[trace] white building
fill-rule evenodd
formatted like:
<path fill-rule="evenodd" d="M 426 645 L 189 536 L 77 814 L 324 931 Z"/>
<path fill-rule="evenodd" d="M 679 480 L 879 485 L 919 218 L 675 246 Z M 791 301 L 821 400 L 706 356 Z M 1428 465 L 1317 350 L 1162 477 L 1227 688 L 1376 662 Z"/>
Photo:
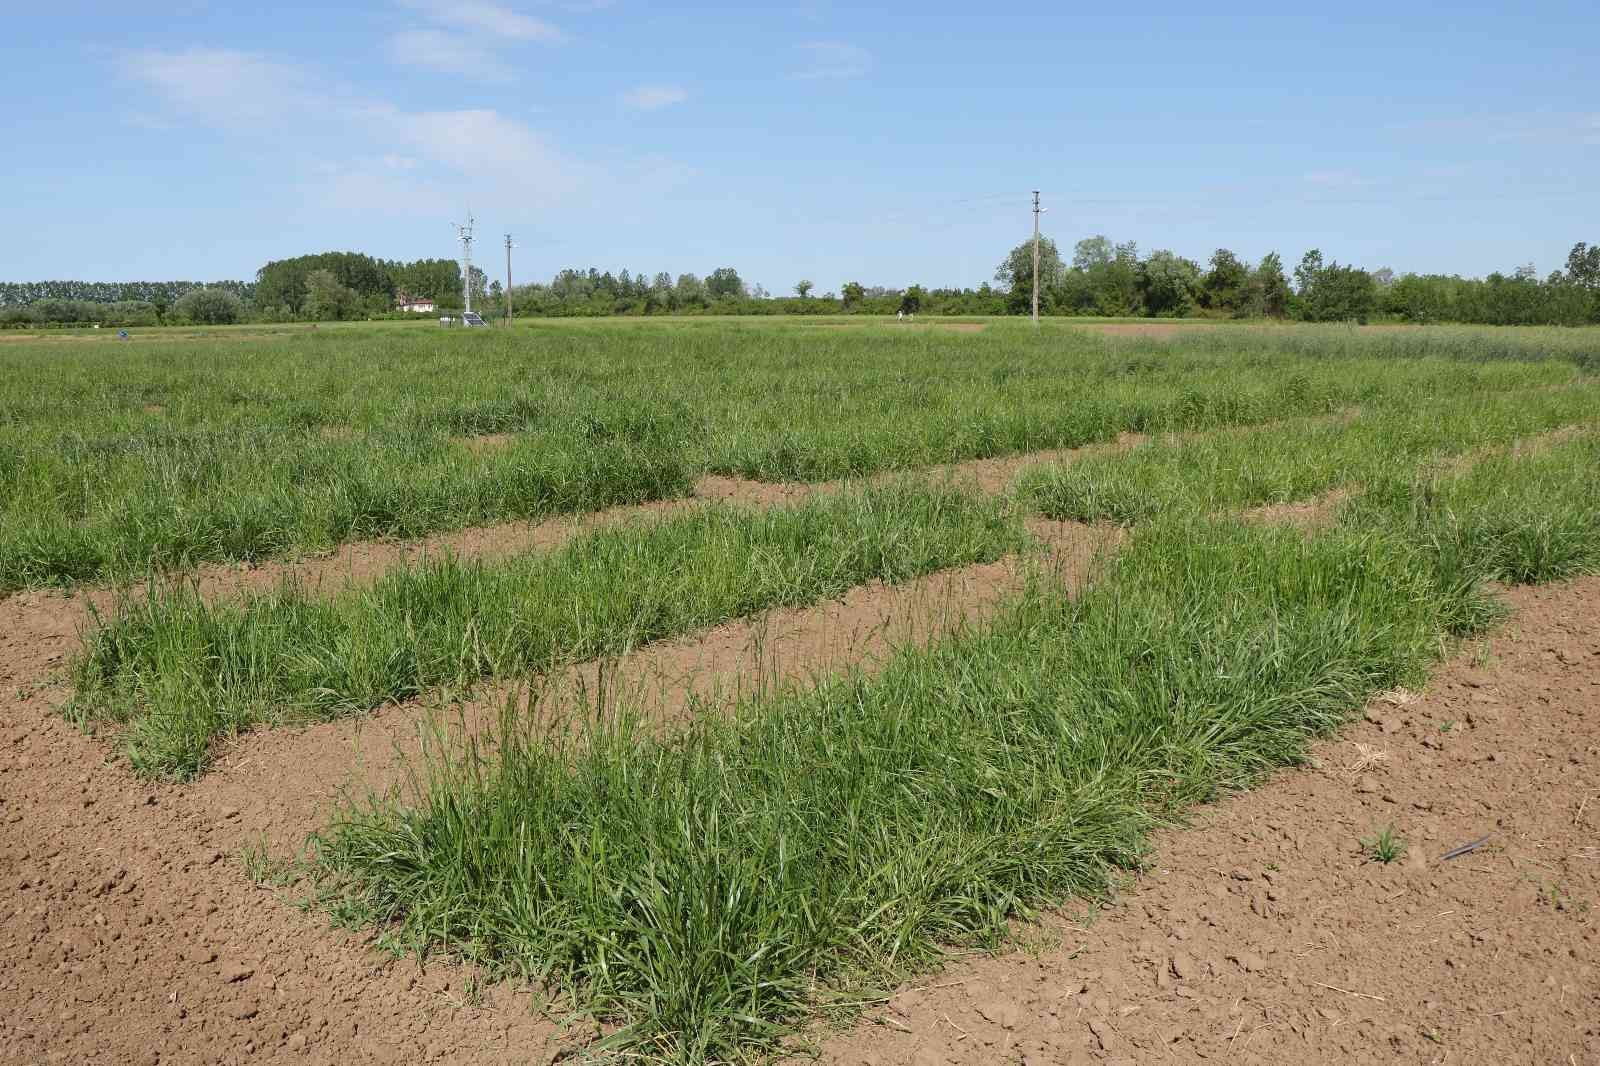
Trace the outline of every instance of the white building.
<path fill-rule="evenodd" d="M 433 313 L 436 309 L 435 301 L 430 298 L 418 298 L 403 299 L 398 308 L 403 311 L 419 313 Z"/>

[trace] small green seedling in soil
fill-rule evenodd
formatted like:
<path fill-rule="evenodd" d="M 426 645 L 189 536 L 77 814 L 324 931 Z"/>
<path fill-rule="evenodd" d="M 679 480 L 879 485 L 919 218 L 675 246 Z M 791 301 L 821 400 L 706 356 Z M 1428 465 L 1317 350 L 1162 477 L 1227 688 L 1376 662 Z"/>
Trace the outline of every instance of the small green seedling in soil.
<path fill-rule="evenodd" d="M 1447 733 L 1452 731 L 1457 724 L 1456 720 L 1447 720 L 1439 725 L 1440 732 Z"/>
<path fill-rule="evenodd" d="M 272 855 L 264 836 L 259 841 L 245 844 L 240 851 L 241 864 L 248 879 L 260 887 L 277 888 L 291 884 L 295 879 L 295 870 L 293 861 Z"/>
<path fill-rule="evenodd" d="M 1393 825 L 1389 825 L 1372 836 L 1361 841 L 1361 846 L 1371 860 L 1387 864 L 1391 863 L 1398 859 L 1405 853 L 1406 844 L 1395 832 Z"/>

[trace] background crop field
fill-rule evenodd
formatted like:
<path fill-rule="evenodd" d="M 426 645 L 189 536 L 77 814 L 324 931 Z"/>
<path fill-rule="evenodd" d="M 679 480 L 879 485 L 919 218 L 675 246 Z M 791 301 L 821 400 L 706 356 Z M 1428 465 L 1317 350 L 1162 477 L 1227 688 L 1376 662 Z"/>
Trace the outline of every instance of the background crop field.
<path fill-rule="evenodd" d="M 687 495 L 698 476 L 709 471 L 769 480 L 834 478 L 1112 439 L 1120 433 L 1199 429 L 1341 410 L 1411 404 L 1422 397 L 1570 384 L 1600 360 L 1600 331 L 1199 327 L 1178 336 L 1112 336 L 1078 326 L 991 322 L 976 332 L 924 325 L 727 321 L 546 322 L 480 333 L 385 325 L 317 330 L 144 331 L 136 339 L 7 339 L 0 359 L 0 588 L 128 578 L 205 561 L 257 560 L 319 550 L 356 538 L 397 537 Z"/>

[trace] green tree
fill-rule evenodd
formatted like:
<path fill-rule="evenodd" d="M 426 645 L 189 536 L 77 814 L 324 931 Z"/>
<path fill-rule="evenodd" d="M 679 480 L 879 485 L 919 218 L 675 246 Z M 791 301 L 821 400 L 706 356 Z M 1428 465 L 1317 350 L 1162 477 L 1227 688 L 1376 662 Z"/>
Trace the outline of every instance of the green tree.
<path fill-rule="evenodd" d="M 803 299 L 807 298 L 814 286 L 812 281 L 803 279 L 794 285 L 794 290 L 797 296 Z"/>
<path fill-rule="evenodd" d="M 233 292 L 220 288 L 199 288 L 190 290 L 176 300 L 171 309 L 173 316 L 183 322 L 201 324 L 230 324 L 238 321 L 243 315 L 243 302 Z"/>
<path fill-rule="evenodd" d="M 1571 284 L 1590 290 L 1600 290 L 1600 245 L 1590 246 L 1585 242 L 1578 242 L 1571 250 L 1567 261 L 1566 280 Z"/>
<path fill-rule="evenodd" d="M 1323 256 L 1319 249 L 1313 249 L 1305 253 L 1300 263 L 1294 270 L 1296 294 L 1304 295 L 1313 289 L 1324 268 Z"/>
<path fill-rule="evenodd" d="M 336 321 L 354 317 L 360 305 L 361 297 L 357 291 L 339 281 L 332 271 L 323 269 L 310 272 L 305 279 L 307 292 L 303 305 L 303 312 L 306 317 L 319 321 Z"/>
<path fill-rule="evenodd" d="M 854 310 L 865 297 L 865 287 L 859 282 L 851 281 L 845 283 L 841 289 L 842 302 L 846 310 Z"/>
<path fill-rule="evenodd" d="M 907 314 L 914 314 L 920 310 L 927 295 L 922 286 L 914 284 L 903 293 L 899 305 L 899 310 Z"/>
<path fill-rule="evenodd" d="M 1248 299 L 1249 269 L 1230 249 L 1218 248 L 1210 259 L 1210 268 L 1201 281 L 1197 297 L 1200 305 L 1209 309 L 1232 312 L 1238 312 Z"/>
<path fill-rule="evenodd" d="M 1146 313 L 1153 316 L 1186 316 L 1192 308 L 1196 291 L 1200 284 L 1200 273 L 1197 264 L 1168 250 L 1156 250 L 1142 265 L 1140 273 L 1143 302 Z"/>
<path fill-rule="evenodd" d="M 1106 266 L 1112 262 L 1115 257 L 1115 247 L 1106 235 L 1096 235 L 1077 242 L 1074 249 L 1073 265 L 1075 269 L 1087 272 Z"/>
<path fill-rule="evenodd" d="M 1033 295 L 1033 267 L 1034 241 L 1030 238 L 1011 250 L 996 268 L 994 280 L 1008 291 L 1007 305 L 1011 313 L 1020 314 L 1030 311 Z M 1038 273 L 1042 311 L 1046 303 L 1046 294 L 1059 285 L 1064 273 L 1064 265 L 1055 242 L 1046 236 L 1039 239 L 1039 266 Z"/>
<path fill-rule="evenodd" d="M 713 271 L 705 281 L 706 292 L 714 299 L 730 297 L 741 297 L 745 295 L 745 285 L 737 270 L 731 267 L 722 267 Z"/>
<path fill-rule="evenodd" d="M 1095 309 L 1102 315 L 1123 316 L 1139 313 L 1141 292 L 1141 266 L 1136 242 L 1129 241 L 1114 246 L 1112 259 L 1089 272 L 1090 286 L 1095 298 Z"/>
<path fill-rule="evenodd" d="M 704 305 L 707 293 L 705 283 L 692 273 L 685 273 L 678 276 L 674 289 L 674 305 L 678 310 Z"/>
<path fill-rule="evenodd" d="M 1281 318 L 1287 314 L 1290 294 L 1288 282 L 1283 270 L 1281 257 L 1275 251 L 1265 255 L 1251 276 L 1249 290 L 1249 301 L 1244 309 L 1246 313 L 1263 316 Z"/>
<path fill-rule="evenodd" d="M 1310 262 L 1311 252 L 1295 272 L 1302 285 L 1297 295 L 1300 318 L 1317 322 L 1351 321 L 1365 323 L 1377 304 L 1378 290 L 1370 272 L 1350 266 L 1341 266 L 1336 260 L 1322 267 L 1319 253 L 1314 263 Z"/>

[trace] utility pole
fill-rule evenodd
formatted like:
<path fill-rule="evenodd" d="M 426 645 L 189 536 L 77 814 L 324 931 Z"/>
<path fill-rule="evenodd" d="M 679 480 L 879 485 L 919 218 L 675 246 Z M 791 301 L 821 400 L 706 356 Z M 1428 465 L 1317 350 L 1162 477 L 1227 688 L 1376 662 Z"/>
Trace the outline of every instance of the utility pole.
<path fill-rule="evenodd" d="M 1039 278 L 1040 256 L 1040 194 L 1039 190 L 1033 190 L 1033 201 L 1034 230 L 1033 239 L 1033 274 L 1032 297 L 1032 322 L 1037 327 L 1039 323 Z"/>
<path fill-rule="evenodd" d="M 473 237 L 474 220 L 469 211 L 467 222 L 463 225 L 457 225 L 458 237 L 462 245 L 463 278 L 464 288 L 465 309 L 464 313 L 470 313 L 472 309 L 471 300 L 471 245 Z"/>
<path fill-rule="evenodd" d="M 505 236 L 506 266 L 505 311 L 505 317 L 509 326 L 513 316 L 511 289 L 512 283 L 511 260 L 511 254 L 513 243 L 511 236 L 508 232 Z"/>

